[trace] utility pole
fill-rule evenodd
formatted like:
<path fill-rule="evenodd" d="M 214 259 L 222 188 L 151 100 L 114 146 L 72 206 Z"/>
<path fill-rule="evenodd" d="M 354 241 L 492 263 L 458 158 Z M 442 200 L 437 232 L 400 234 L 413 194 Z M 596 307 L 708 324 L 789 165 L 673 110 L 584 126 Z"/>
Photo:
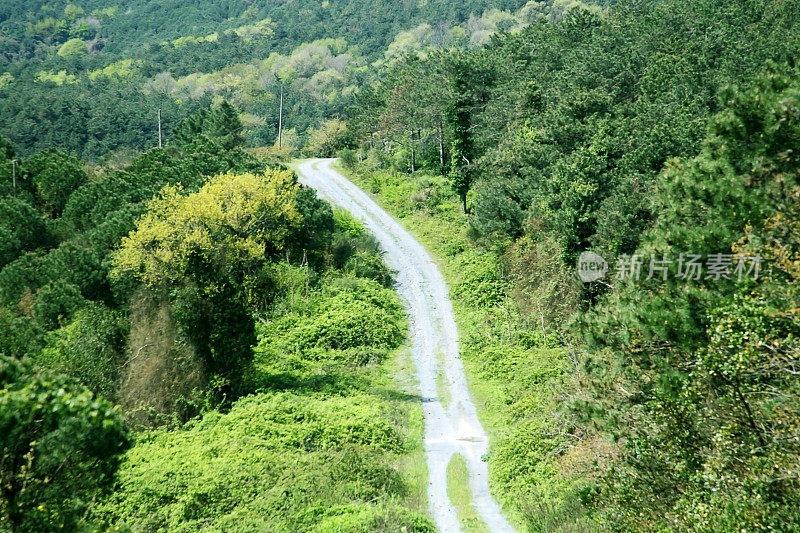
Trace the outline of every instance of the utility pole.
<path fill-rule="evenodd" d="M 162 148 L 163 147 L 162 142 L 162 126 L 161 109 L 158 109 L 157 116 L 158 114 L 158 148 Z"/>
<path fill-rule="evenodd" d="M 438 124 L 438 137 L 440 165 L 440 173 L 444 174 L 445 161 L 444 160 L 444 144 L 443 146 L 444 141 L 443 126 L 441 119 Z"/>
<path fill-rule="evenodd" d="M 282 121 L 283 99 L 283 85 L 281 82 L 280 87 L 280 94 L 279 117 L 279 123 L 278 140 L 279 150 L 282 149 Z"/>

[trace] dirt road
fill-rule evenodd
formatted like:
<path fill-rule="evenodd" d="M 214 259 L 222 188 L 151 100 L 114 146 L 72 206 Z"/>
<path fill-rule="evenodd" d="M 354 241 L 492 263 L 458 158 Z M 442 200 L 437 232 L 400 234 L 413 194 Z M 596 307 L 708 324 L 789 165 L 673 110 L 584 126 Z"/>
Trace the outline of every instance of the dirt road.
<path fill-rule="evenodd" d="M 422 397 L 425 423 L 424 444 L 429 473 L 428 490 L 430 512 L 441 532 L 461 532 L 456 512 L 448 497 L 446 469 L 453 454 L 459 453 L 466 459 L 473 505 L 491 532 L 509 532 L 513 530 L 489 491 L 487 463 L 481 459 L 488 450 L 488 439 L 479 421 L 468 391 L 462 364 L 459 358 L 458 334 L 446 285 L 434 261 L 414 237 L 357 187 L 331 168 L 332 159 L 318 159 L 302 163 L 298 168 L 301 182 L 317 190 L 320 196 L 341 208 L 346 209 L 363 222 L 381 245 L 385 262 L 396 272 L 397 291 L 406 308 L 411 332 L 413 356 Z"/>

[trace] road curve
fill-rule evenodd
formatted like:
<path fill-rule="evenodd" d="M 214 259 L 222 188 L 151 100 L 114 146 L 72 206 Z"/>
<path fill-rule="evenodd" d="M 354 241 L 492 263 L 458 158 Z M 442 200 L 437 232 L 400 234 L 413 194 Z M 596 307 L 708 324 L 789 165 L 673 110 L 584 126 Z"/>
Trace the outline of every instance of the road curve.
<path fill-rule="evenodd" d="M 396 272 L 397 291 L 406 308 L 411 335 L 413 356 L 423 401 L 424 425 L 424 445 L 429 474 L 428 495 L 430 512 L 439 530 L 446 533 L 461 531 L 455 509 L 448 498 L 446 469 L 453 453 L 459 453 L 466 459 L 473 505 L 491 532 L 514 532 L 489 490 L 487 464 L 482 458 L 488 450 L 488 439 L 478 419 L 474 405 L 470 399 L 462 364 L 459 357 L 458 334 L 445 282 L 433 260 L 417 240 L 361 190 L 330 167 L 335 159 L 317 159 L 299 164 L 298 171 L 300 182 L 317 190 L 321 197 L 354 214 L 377 239 L 382 249 L 384 261 Z M 443 384 L 449 400 L 446 407 L 441 403 L 439 394 Z M 444 377 L 437 390 L 437 374 Z"/>

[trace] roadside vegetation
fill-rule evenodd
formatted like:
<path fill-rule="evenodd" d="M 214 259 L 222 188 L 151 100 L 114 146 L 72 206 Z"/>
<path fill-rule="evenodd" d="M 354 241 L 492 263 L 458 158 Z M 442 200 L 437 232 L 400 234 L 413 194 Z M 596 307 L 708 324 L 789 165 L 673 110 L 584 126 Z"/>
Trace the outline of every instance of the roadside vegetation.
<path fill-rule="evenodd" d="M 340 153 L 343 167 L 436 253 L 448 278 L 461 329 L 462 355 L 484 424 L 491 433 L 490 476 L 498 497 L 520 526 L 533 531 L 613 530 L 794 531 L 800 522 L 797 432 L 800 409 L 797 376 L 797 228 L 799 99 L 797 62 L 799 10 L 796 2 L 709 2 L 620 2 L 601 13 L 577 6 L 558 21 L 544 21 L 495 38 L 483 48 L 414 55 L 388 69 L 381 80 L 362 93 L 362 103 L 347 125 L 358 141 Z M 604 278 L 580 281 L 577 268 L 580 255 L 590 250 L 606 259 L 609 269 Z M 690 256 L 703 272 L 686 273 Z"/>
<path fill-rule="evenodd" d="M 381 205 L 400 220 L 434 255 L 449 285 L 459 330 L 462 358 L 481 421 L 490 436 L 490 485 L 501 504 L 516 524 L 526 530 L 547 531 L 553 526 L 573 522 L 573 527 L 582 527 L 584 511 L 580 499 L 583 476 L 590 469 L 589 458 L 576 457 L 567 469 L 562 467 L 563 458 L 557 453 L 561 448 L 568 449 L 570 420 L 559 413 L 560 404 L 566 399 L 574 365 L 566 349 L 555 336 L 541 330 L 538 317 L 524 317 L 511 295 L 512 285 L 504 276 L 503 262 L 495 253 L 475 248 L 468 236 L 467 216 L 461 210 L 459 198 L 445 178 L 423 173 L 410 177 L 398 172 L 372 169 L 354 172 L 340 166 L 340 170 L 358 185 L 375 196 Z"/>
<path fill-rule="evenodd" d="M 123 168 L 99 167 L 88 172 L 77 159 L 49 150 L 18 161 L 10 144 L 4 143 L 3 164 L 16 166 L 18 182 L 4 185 L 2 228 L 7 237 L 0 276 L 0 423 L 1 470 L 0 529 L 16 531 L 67 529 L 177 530 L 434 531 L 426 512 L 421 411 L 404 345 L 407 325 L 388 272 L 372 239 L 352 216 L 334 211 L 279 163 L 257 158 L 242 150 L 239 118 L 224 105 L 188 118 L 173 144 L 141 154 Z"/>

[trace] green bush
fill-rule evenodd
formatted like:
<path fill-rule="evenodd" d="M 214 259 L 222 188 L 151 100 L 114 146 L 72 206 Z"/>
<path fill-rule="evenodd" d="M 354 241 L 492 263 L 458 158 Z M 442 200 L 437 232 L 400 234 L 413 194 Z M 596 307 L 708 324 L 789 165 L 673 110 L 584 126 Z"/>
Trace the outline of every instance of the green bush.
<path fill-rule="evenodd" d="M 459 269 L 462 273 L 460 278 L 453 288 L 453 296 L 472 306 L 483 307 L 490 307 L 500 305 L 506 297 L 507 287 L 501 279 L 497 259 L 490 253 L 469 252 L 462 255 L 459 259 Z"/>
<path fill-rule="evenodd" d="M 0 356 L 0 458 L 0 477 L 4 486 L 0 498 L 0 529 L 15 531 L 50 531 L 58 529 L 76 530 L 92 501 L 102 493 L 116 468 L 118 455 L 128 446 L 129 438 L 119 412 L 108 402 L 98 399 L 88 390 L 63 376 L 44 372 L 29 361 Z"/>
<path fill-rule="evenodd" d="M 54 281 L 46 285 L 39 290 L 33 309 L 33 317 L 46 329 L 54 329 L 69 322 L 75 312 L 86 304 L 78 288 L 73 284 L 63 281 Z"/>
<path fill-rule="evenodd" d="M 376 281 L 350 278 L 331 281 L 314 307 L 311 316 L 305 319 L 285 337 L 283 345 L 291 349 L 311 347 L 330 348 L 341 350 L 360 347 L 383 348 L 395 348 L 402 342 L 405 331 L 401 322 L 403 312 L 399 301 L 393 292 L 380 286 Z"/>
<path fill-rule="evenodd" d="M 345 506 L 328 509 L 314 529 L 314 533 L 358 533 L 378 531 L 404 533 L 432 533 L 437 531 L 429 518 L 413 513 L 403 508 L 384 504 L 371 506 Z"/>
<path fill-rule="evenodd" d="M 413 526 L 413 531 L 423 531 L 426 519 L 410 512 L 373 511 L 371 502 L 391 500 L 403 496 L 407 490 L 399 473 L 390 466 L 394 452 L 402 450 L 398 433 L 387 423 L 383 405 L 367 395 L 344 397 L 306 396 L 289 393 L 252 395 L 237 402 L 228 414 L 213 412 L 180 430 L 152 432 L 142 435 L 137 445 L 127 453 L 117 476 L 118 490 L 97 509 L 96 517 L 110 524 L 127 525 L 135 529 L 189 531 L 201 528 L 212 531 L 292 530 L 311 531 L 327 517 L 337 514 L 333 509 L 346 507 L 359 515 L 373 514 L 373 521 L 391 520 L 398 532 L 402 526 Z"/>
<path fill-rule="evenodd" d="M 296 330 L 289 342 L 301 347 L 312 346 L 339 349 L 361 347 L 394 348 L 402 342 L 404 332 L 400 325 L 396 323 L 396 316 L 362 296 L 342 292 L 326 299 L 317 308 L 313 317 Z"/>
<path fill-rule="evenodd" d="M 339 151 L 339 158 L 342 165 L 346 168 L 350 169 L 354 169 L 358 162 L 357 152 L 352 149 L 347 148 Z"/>
<path fill-rule="evenodd" d="M 393 282 L 392 271 L 387 267 L 378 253 L 372 253 L 360 251 L 351 256 L 343 266 L 343 270 L 348 274 L 358 278 L 364 278 L 373 280 L 385 287 L 390 287 Z"/>
<path fill-rule="evenodd" d="M 40 365 L 73 377 L 95 393 L 109 399 L 115 399 L 119 380 L 119 371 L 124 359 L 126 338 L 129 328 L 127 322 L 120 313 L 107 308 L 101 304 L 91 304 L 76 313 L 75 318 L 69 325 L 48 335 L 48 345 L 36 359 Z"/>
<path fill-rule="evenodd" d="M 0 268 L 14 260 L 24 251 L 30 251 L 49 243 L 48 231 L 41 217 L 31 205 L 16 198 L 9 197 L 0 199 Z"/>

